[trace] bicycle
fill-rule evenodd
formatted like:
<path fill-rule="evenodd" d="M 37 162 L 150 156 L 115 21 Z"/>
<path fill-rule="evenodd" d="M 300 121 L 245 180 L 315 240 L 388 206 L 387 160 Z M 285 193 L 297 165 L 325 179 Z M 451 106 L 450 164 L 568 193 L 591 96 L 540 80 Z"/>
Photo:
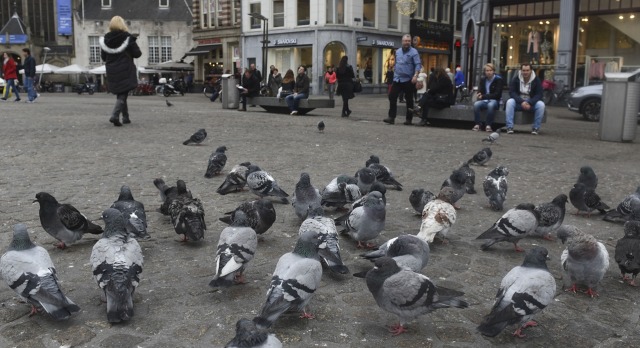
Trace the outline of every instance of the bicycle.
<path fill-rule="evenodd" d="M 219 98 L 221 103 L 222 101 L 221 94 L 222 96 L 221 89 L 222 89 L 221 84 L 221 79 L 217 79 L 214 83 L 213 79 L 210 79 L 206 85 L 204 86 L 203 91 L 204 96 L 211 100 L 212 95 L 217 94 L 213 101 L 215 101 L 215 98 Z"/>
<path fill-rule="evenodd" d="M 568 85 L 564 85 L 551 80 L 542 80 L 543 94 L 542 101 L 547 105 L 552 105 L 552 103 L 557 103 L 566 104 L 568 97 L 571 91 Z"/>

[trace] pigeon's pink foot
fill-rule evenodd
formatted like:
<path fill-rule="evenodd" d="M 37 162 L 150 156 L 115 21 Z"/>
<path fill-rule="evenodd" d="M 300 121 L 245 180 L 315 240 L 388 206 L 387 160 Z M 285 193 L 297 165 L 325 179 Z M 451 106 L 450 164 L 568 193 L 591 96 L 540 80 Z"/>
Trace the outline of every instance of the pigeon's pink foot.
<path fill-rule="evenodd" d="M 408 331 L 404 326 L 399 323 L 389 327 L 389 332 L 393 334 L 393 336 L 396 336 Z"/>
<path fill-rule="evenodd" d="M 532 320 L 527 322 L 522 326 L 522 329 L 529 327 L 533 327 L 538 326 L 538 323 L 535 321 Z"/>
<path fill-rule="evenodd" d="M 512 335 L 519 338 L 525 338 L 526 336 L 526 335 L 522 333 L 522 328 L 518 328 Z"/>
<path fill-rule="evenodd" d="M 364 244 L 360 241 L 358 241 L 358 243 L 356 247 L 359 249 L 374 249 L 378 246 L 372 243 L 368 243 Z"/>
<path fill-rule="evenodd" d="M 235 284 L 245 284 L 246 282 L 246 278 L 245 280 L 244 274 L 240 273 L 242 274 L 236 274 L 236 277 L 235 275 L 234 280 Z"/>
<path fill-rule="evenodd" d="M 544 240 L 553 241 L 554 241 L 554 240 L 551 235 L 552 234 L 548 234 L 542 237 Z"/>
<path fill-rule="evenodd" d="M 521 248 L 516 244 L 518 243 L 514 243 L 515 251 L 518 252 L 524 252 L 525 250 Z"/>
<path fill-rule="evenodd" d="M 575 294 L 578 290 L 576 284 L 573 284 L 572 287 L 569 288 L 564 291 L 566 292 L 573 292 Z"/>
<path fill-rule="evenodd" d="M 599 297 L 599 295 L 596 291 L 591 288 L 588 288 L 586 292 L 585 290 L 585 294 L 586 294 L 592 298 L 597 297 Z"/>
<path fill-rule="evenodd" d="M 30 317 L 38 313 L 38 309 L 34 306 L 32 304 L 31 312 L 30 310 L 29 317 Z"/>
<path fill-rule="evenodd" d="M 303 310 L 303 312 L 300 316 L 301 319 L 315 319 L 315 315 L 314 315 Z"/>
<path fill-rule="evenodd" d="M 60 242 L 58 243 L 54 243 L 53 245 L 58 248 L 62 250 L 63 250 L 67 247 L 66 246 L 64 242 Z"/>

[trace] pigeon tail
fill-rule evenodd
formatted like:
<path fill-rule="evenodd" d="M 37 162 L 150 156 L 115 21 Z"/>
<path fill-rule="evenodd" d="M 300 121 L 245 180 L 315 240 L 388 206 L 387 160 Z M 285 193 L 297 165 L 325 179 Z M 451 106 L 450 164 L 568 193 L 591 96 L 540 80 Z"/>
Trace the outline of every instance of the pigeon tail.
<path fill-rule="evenodd" d="M 155 178 L 153 182 L 154 184 L 160 192 L 164 202 L 164 192 L 169 188 L 166 184 L 163 179 L 159 178 Z"/>
<path fill-rule="evenodd" d="M 624 221 L 624 218 L 622 214 L 615 209 L 610 209 L 612 210 L 607 211 L 603 217 L 602 219 L 605 221 L 612 222 L 619 222 Z"/>
<path fill-rule="evenodd" d="M 80 311 L 80 307 L 78 306 L 63 294 L 53 274 L 48 275 L 40 278 L 40 289 L 36 294 L 29 298 L 30 302 L 34 302 L 42 307 L 50 316 L 56 320 L 64 320 L 69 318 L 72 313 Z"/>
<path fill-rule="evenodd" d="M 465 308 L 469 307 L 469 303 L 456 297 L 443 296 L 442 295 L 438 301 L 431 304 L 430 307 L 434 309 L 449 308 L 453 307 L 460 308 Z"/>
<path fill-rule="evenodd" d="M 87 220 L 87 228 L 86 233 L 95 234 L 101 234 L 104 232 L 102 227 L 91 222 L 92 221 Z"/>
<path fill-rule="evenodd" d="M 234 212 L 229 213 L 225 213 L 230 215 L 226 215 L 220 218 L 219 217 L 219 221 L 223 222 L 229 225 L 231 225 L 233 221 L 232 215 L 231 215 Z"/>
<path fill-rule="evenodd" d="M 258 328 L 266 329 L 270 328 L 273 323 L 273 322 L 270 321 L 260 316 L 253 318 L 253 320 L 254 322 Z"/>
<path fill-rule="evenodd" d="M 501 310 L 497 311 L 495 310 L 488 314 L 477 328 L 477 329 L 482 335 L 490 337 L 494 337 L 501 333 L 508 325 L 518 323 L 522 316 L 517 313 L 512 305 L 509 305 Z"/>
<path fill-rule="evenodd" d="M 347 266 L 340 264 L 338 265 L 334 265 L 328 266 L 332 273 L 347 274 L 349 273 L 349 270 Z"/>
<path fill-rule="evenodd" d="M 233 279 L 230 279 L 225 276 L 226 277 L 218 277 L 212 280 L 209 284 L 209 286 L 214 288 L 223 287 L 230 287 L 235 284 L 234 283 Z"/>
<path fill-rule="evenodd" d="M 191 139 L 188 139 L 184 141 L 183 144 L 184 145 L 188 145 L 191 141 Z"/>
<path fill-rule="evenodd" d="M 108 321 L 113 323 L 116 322 L 127 321 L 132 318 L 134 313 L 133 306 L 133 296 L 134 288 L 127 274 L 127 270 L 119 269 L 115 269 L 111 275 L 111 278 L 104 290 L 105 292 L 107 303 L 107 317 Z"/>
<path fill-rule="evenodd" d="M 481 250 L 485 251 L 487 250 L 493 245 L 503 240 L 499 239 L 490 239 L 481 245 Z M 477 239 L 483 239 L 479 237 L 478 237 Z"/>

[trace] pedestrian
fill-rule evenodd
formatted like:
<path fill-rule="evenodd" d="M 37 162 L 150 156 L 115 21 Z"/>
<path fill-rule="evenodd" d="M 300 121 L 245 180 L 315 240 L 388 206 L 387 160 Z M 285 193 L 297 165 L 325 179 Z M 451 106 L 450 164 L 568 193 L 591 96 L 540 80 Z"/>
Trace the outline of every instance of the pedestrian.
<path fill-rule="evenodd" d="M 474 104 L 474 117 L 475 125 L 472 130 L 475 131 L 479 131 L 481 127 L 480 112 L 487 109 L 485 132 L 493 132 L 493 123 L 495 112 L 499 107 L 500 102 L 504 85 L 503 79 L 498 75 L 495 74 L 495 68 L 493 64 L 489 63 L 484 65 L 484 76 L 482 77 L 478 86 L 477 100 Z"/>
<path fill-rule="evenodd" d="M 333 66 L 329 66 L 327 71 L 325 74 L 325 82 L 327 86 L 329 94 L 329 99 L 332 100 L 333 98 L 334 93 L 335 89 L 335 84 L 337 80 L 337 76 L 335 71 L 334 70 Z"/>
<path fill-rule="evenodd" d="M 411 46 L 412 40 L 410 34 L 405 34 L 402 38 L 402 47 L 396 50 L 395 67 L 393 82 L 389 97 L 390 107 L 388 113 L 388 117 L 382 121 L 388 124 L 394 124 L 397 111 L 397 99 L 400 91 L 404 92 L 406 99 L 407 109 L 405 125 L 411 125 L 413 113 L 408 110 L 414 107 L 413 95 L 418 76 L 421 69 L 421 63 L 420 56 L 417 50 Z"/>
<path fill-rule="evenodd" d="M 298 74 L 296 78 L 294 93 L 286 97 L 285 101 L 291 111 L 291 115 L 298 115 L 298 107 L 300 99 L 307 99 L 309 95 L 309 88 L 310 82 L 308 77 L 306 74 L 306 69 L 304 66 L 300 65 L 297 70 Z"/>
<path fill-rule="evenodd" d="M 387 85 L 387 92 L 388 96 L 390 94 L 393 81 L 394 73 L 394 66 L 389 66 L 386 72 L 385 77 L 385 82 Z"/>
<path fill-rule="evenodd" d="M 451 80 L 453 85 L 455 86 L 455 79 L 454 75 L 451 71 L 451 69 L 447 67 L 445 70 L 446 74 L 448 75 Z"/>
<path fill-rule="evenodd" d="M 348 56 L 343 56 L 340 60 L 336 73 L 338 84 L 338 88 L 337 92 L 341 95 L 343 103 L 341 117 L 348 117 L 352 112 L 349 107 L 349 100 L 355 97 L 353 90 L 353 79 L 355 78 L 355 74 L 352 66 L 348 64 Z"/>
<path fill-rule="evenodd" d="M 455 88 L 454 97 L 454 101 L 457 97 L 457 93 L 465 86 L 465 77 L 460 66 L 456 66 L 456 72 L 454 78 L 454 84 Z"/>
<path fill-rule="evenodd" d="M 545 110 L 545 105 L 542 100 L 543 90 L 541 82 L 534 72 L 530 63 L 522 63 L 520 70 L 510 83 L 509 88 L 510 99 L 507 100 L 505 111 L 506 115 L 506 125 L 508 134 L 513 134 L 513 123 L 515 111 L 534 111 L 534 122 L 532 126 L 531 134 L 538 135 Z"/>
<path fill-rule="evenodd" d="M 23 64 L 17 68 L 24 69 L 25 79 L 25 87 L 27 90 L 27 94 L 28 98 L 27 103 L 33 103 L 38 96 L 38 95 L 35 89 L 36 68 L 36 64 L 35 60 L 32 55 L 29 48 L 23 48 L 22 50 L 24 58 Z"/>
<path fill-rule="evenodd" d="M 261 73 L 259 70 L 257 70 L 255 63 L 251 63 L 253 64 L 250 64 L 250 70 L 252 74 L 256 75 L 257 79 L 258 79 L 259 83 L 263 81 Z"/>
<path fill-rule="evenodd" d="M 140 57 L 142 53 L 136 42 L 136 37 L 130 34 L 123 18 L 119 16 L 114 16 L 111 20 L 109 26 L 109 32 L 103 37 L 99 39 L 101 50 L 101 58 L 105 62 L 108 87 L 111 93 L 116 94 L 117 98 L 112 114 L 109 120 L 115 126 L 131 123 L 127 102 L 127 98 L 130 91 L 136 88 L 138 84 L 137 75 L 137 69 L 133 60 Z M 122 124 L 120 121 L 120 114 L 122 114 Z"/>
<path fill-rule="evenodd" d="M 420 100 L 424 94 L 425 93 L 426 93 L 428 81 L 429 80 L 427 75 L 425 71 L 423 66 L 420 70 L 416 84 L 417 100 Z"/>
<path fill-rule="evenodd" d="M 452 104 L 453 92 L 453 86 L 450 79 L 442 67 L 439 67 L 434 70 L 429 82 L 429 87 L 426 93 L 418 103 L 418 107 L 414 110 L 409 110 L 416 114 L 416 116 L 421 115 L 421 120 L 418 126 L 425 126 L 429 125 L 428 118 L 428 112 L 430 108 L 442 109 L 448 107 Z"/>
<path fill-rule="evenodd" d="M 186 88 L 188 93 L 192 93 L 193 91 L 193 74 L 190 72 L 189 72 L 186 77 Z"/>
<path fill-rule="evenodd" d="M 11 56 L 7 52 L 3 52 L 3 75 L 6 82 L 5 86 L 1 100 L 6 101 L 10 95 L 10 93 L 12 90 L 16 98 L 13 102 L 18 102 L 21 100 L 19 96 L 17 85 L 17 66 L 15 62 Z"/>
<path fill-rule="evenodd" d="M 272 65 L 268 81 L 268 86 L 270 90 L 271 96 L 276 96 L 280 87 L 282 83 L 282 76 L 279 72 L 279 71 L 276 67 Z"/>
<path fill-rule="evenodd" d="M 254 97 L 259 95 L 260 87 L 260 81 L 256 73 L 250 69 L 246 69 L 242 76 L 241 83 L 242 90 L 240 91 L 241 99 L 242 106 L 237 111 L 246 111 L 247 97 Z"/>
<path fill-rule="evenodd" d="M 282 81 L 281 85 L 278 91 L 277 97 L 280 99 L 284 98 L 292 94 L 293 94 L 293 90 L 295 89 L 295 76 L 293 70 L 289 69 L 288 69 L 285 74 Z"/>

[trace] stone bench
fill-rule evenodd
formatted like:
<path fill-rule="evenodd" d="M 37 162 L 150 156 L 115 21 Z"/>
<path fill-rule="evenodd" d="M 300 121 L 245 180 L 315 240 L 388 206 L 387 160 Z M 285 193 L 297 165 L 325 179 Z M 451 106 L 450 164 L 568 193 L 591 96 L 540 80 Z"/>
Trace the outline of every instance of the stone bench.
<path fill-rule="evenodd" d="M 428 117 L 431 120 L 465 121 L 474 122 L 474 117 L 473 106 L 469 105 L 459 105 L 454 105 L 449 108 L 439 109 L 429 108 Z M 514 116 L 514 124 L 518 125 L 527 124 L 533 124 L 534 118 L 534 113 L 527 111 L 517 111 Z M 506 125 L 506 114 L 504 110 L 500 109 L 495 111 L 494 124 Z M 403 118 L 406 113 L 406 105 L 397 104 L 397 117 Z M 545 113 L 542 120 L 542 123 L 546 123 L 547 115 L 547 111 L 545 108 Z M 481 113 L 483 119 L 486 119 L 486 110 Z"/>
<path fill-rule="evenodd" d="M 268 112 L 275 113 L 290 113 L 290 111 L 284 99 L 285 98 L 267 97 L 247 97 L 247 103 L 251 105 L 258 105 Z M 317 108 L 335 108 L 335 100 L 327 99 L 303 99 L 299 101 L 298 114 L 303 115 Z"/>

